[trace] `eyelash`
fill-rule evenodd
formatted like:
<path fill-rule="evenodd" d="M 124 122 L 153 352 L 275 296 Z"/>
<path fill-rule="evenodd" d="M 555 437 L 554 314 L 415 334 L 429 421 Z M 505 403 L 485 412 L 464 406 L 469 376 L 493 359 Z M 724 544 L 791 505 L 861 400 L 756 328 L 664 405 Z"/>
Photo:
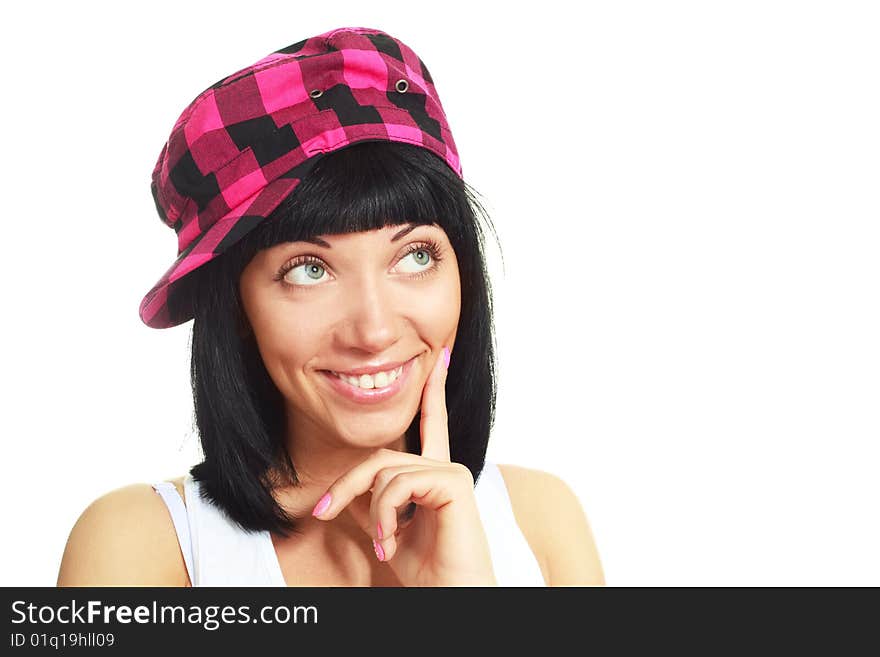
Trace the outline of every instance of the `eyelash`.
<path fill-rule="evenodd" d="M 433 273 L 443 259 L 442 249 L 438 243 L 431 239 L 427 239 L 422 242 L 412 244 L 400 259 L 405 258 L 411 254 L 423 250 L 428 252 L 432 259 L 432 266 L 420 272 L 409 275 L 413 278 L 422 278 Z M 326 269 L 325 263 L 320 259 L 314 256 L 299 256 L 286 263 L 281 268 L 273 279 L 288 288 L 307 288 L 316 286 L 288 283 L 285 279 L 286 274 L 295 268 L 304 264 L 315 264 Z"/>

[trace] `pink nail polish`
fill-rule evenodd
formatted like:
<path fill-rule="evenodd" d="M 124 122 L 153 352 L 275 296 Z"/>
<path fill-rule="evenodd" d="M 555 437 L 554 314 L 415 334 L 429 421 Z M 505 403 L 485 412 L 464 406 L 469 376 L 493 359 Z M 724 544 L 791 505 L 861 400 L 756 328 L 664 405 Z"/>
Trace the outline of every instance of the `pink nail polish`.
<path fill-rule="evenodd" d="M 373 542 L 374 550 L 379 561 L 384 561 L 384 551 L 381 545 L 375 540 Z"/>
<path fill-rule="evenodd" d="M 378 524 L 377 522 L 377 532 L 379 539 L 383 539 L 383 533 L 380 521 Z"/>
<path fill-rule="evenodd" d="M 314 516 L 318 516 L 320 515 L 329 508 L 331 501 L 331 496 L 329 492 L 324 494 L 318 502 L 313 510 L 312 515 Z"/>
<path fill-rule="evenodd" d="M 448 347 L 444 347 L 444 359 L 446 368 L 448 369 L 451 357 L 451 353 Z"/>

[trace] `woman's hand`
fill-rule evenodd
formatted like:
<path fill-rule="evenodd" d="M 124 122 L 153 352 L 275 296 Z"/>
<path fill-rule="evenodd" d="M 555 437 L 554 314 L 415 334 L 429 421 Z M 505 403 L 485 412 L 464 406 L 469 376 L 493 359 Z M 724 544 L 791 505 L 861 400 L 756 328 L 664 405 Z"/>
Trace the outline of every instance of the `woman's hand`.
<path fill-rule="evenodd" d="M 450 455 L 445 388 L 448 365 L 443 360 L 448 351 L 446 347 L 437 360 L 423 390 L 420 428 L 422 449 L 420 456 L 388 449 L 380 449 L 334 482 L 328 490 L 330 497 L 330 506 L 316 517 L 329 521 L 346 509 L 373 540 L 377 558 L 386 562 L 404 586 L 496 586 L 487 538 L 478 511 L 472 474 L 466 466 L 451 462 Z M 409 522 L 399 522 L 397 511 L 411 502 L 418 506 L 415 514 Z"/>

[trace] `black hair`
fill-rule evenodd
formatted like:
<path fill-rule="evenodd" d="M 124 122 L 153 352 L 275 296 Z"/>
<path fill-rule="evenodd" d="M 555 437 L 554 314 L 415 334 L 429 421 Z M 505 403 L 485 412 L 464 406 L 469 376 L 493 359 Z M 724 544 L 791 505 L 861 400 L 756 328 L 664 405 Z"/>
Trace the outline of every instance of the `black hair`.
<path fill-rule="evenodd" d="M 220 508 L 245 531 L 298 532 L 297 520 L 277 503 L 271 491 L 278 485 L 298 483 L 295 467 L 285 448 L 286 419 L 283 398 L 267 372 L 243 312 L 239 288 L 240 274 L 257 252 L 277 244 L 326 235 L 374 230 L 405 223 L 436 224 L 446 232 L 458 261 L 461 290 L 461 310 L 446 388 L 451 460 L 468 467 L 476 483 L 483 468 L 496 405 L 496 353 L 491 287 L 485 261 L 484 233 L 478 220 L 483 217 L 496 232 L 472 188 L 435 154 L 421 147 L 392 141 L 362 141 L 321 157 L 290 195 L 270 215 L 221 254 L 194 272 L 186 289 L 191 299 L 194 318 L 191 341 L 191 381 L 194 398 L 194 414 L 204 458 L 189 471 L 201 486 L 203 498 Z M 406 450 L 420 454 L 420 410 L 405 433 Z"/>

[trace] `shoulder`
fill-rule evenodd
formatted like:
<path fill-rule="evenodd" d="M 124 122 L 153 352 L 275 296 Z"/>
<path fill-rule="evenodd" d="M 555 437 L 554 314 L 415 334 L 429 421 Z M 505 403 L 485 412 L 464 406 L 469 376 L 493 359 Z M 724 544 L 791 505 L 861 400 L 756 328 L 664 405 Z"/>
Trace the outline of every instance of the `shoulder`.
<path fill-rule="evenodd" d="M 572 586 L 605 585 L 604 573 L 589 523 L 577 496 L 563 480 L 551 473 L 509 464 L 498 464 L 510 497 L 516 520 L 539 562 L 547 584 L 554 586 Z"/>
<path fill-rule="evenodd" d="M 107 492 L 90 503 L 75 522 L 66 543 L 58 576 L 57 586 L 188 586 L 189 581 L 172 520 L 166 505 L 150 484 L 136 483 Z M 183 497 L 183 477 L 173 480 Z"/>

